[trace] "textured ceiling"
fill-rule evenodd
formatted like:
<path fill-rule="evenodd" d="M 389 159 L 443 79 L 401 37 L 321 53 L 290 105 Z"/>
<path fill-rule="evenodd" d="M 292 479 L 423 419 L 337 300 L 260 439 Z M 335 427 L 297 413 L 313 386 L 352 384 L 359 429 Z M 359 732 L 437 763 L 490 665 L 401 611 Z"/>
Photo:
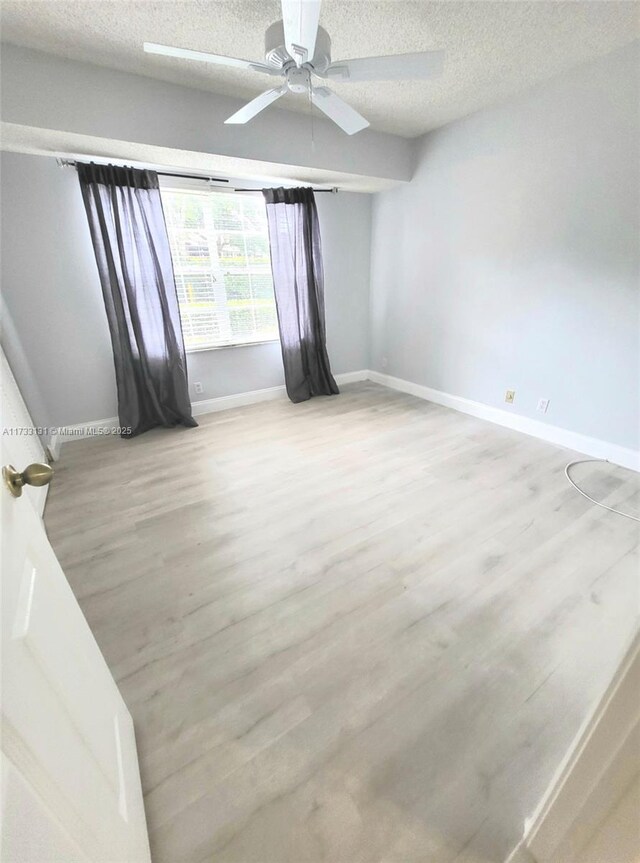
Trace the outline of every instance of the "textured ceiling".
<path fill-rule="evenodd" d="M 347 84 L 332 84 L 333 88 L 369 119 L 372 127 L 411 138 L 507 97 L 535 83 L 595 57 L 602 56 L 640 36 L 640 3 L 613 0 L 566 2 L 507 0 L 503 2 L 441 2 L 393 0 L 324 0 L 320 22 L 331 35 L 333 60 L 443 48 L 447 53 L 445 72 L 437 81 Z M 143 54 L 143 40 L 252 59 L 262 60 L 265 27 L 280 17 L 278 0 L 70 0 L 3 0 L 1 8 L 2 40 L 68 57 L 247 99 L 272 86 L 271 79 L 256 73 Z M 292 110 L 309 110 L 304 97 L 288 94 L 279 105 Z"/>

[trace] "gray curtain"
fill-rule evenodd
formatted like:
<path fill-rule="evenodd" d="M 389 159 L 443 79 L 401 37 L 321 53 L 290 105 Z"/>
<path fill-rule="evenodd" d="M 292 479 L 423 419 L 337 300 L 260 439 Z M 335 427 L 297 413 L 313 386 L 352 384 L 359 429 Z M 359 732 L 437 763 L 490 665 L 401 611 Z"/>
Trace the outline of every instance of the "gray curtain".
<path fill-rule="evenodd" d="M 105 303 L 114 356 L 118 399 L 119 420 L 123 436 L 135 436 L 156 426 L 197 425 L 192 416 L 188 390 L 185 352 L 171 257 L 157 175 L 153 172 L 91 163 L 77 166 Z"/>
<path fill-rule="evenodd" d="M 306 188 L 283 189 L 263 189 L 267 213 L 273 278 L 287 393 L 292 402 L 301 402 L 314 396 L 338 394 L 339 390 L 332 375 L 326 348 L 324 305 L 324 282 L 320 233 L 313 190 Z"/>

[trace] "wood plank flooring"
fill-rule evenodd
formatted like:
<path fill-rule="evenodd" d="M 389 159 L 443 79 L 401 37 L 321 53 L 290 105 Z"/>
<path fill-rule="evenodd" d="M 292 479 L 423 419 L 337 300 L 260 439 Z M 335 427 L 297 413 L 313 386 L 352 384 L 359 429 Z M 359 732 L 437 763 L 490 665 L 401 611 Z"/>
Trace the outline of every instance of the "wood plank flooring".
<path fill-rule="evenodd" d="M 153 863 L 500 863 L 517 839 L 589 708 L 602 693 L 638 622 L 638 524 L 591 505 L 568 485 L 562 471 L 572 452 L 370 383 L 346 386 L 340 396 L 298 404 L 271 402 L 202 417 L 199 429 L 154 431 L 131 441 L 96 439 L 65 445 L 45 513 L 50 539 L 135 719 Z M 593 495 L 637 512 L 640 508 L 638 476 L 613 465 L 578 466 L 574 473 Z"/>

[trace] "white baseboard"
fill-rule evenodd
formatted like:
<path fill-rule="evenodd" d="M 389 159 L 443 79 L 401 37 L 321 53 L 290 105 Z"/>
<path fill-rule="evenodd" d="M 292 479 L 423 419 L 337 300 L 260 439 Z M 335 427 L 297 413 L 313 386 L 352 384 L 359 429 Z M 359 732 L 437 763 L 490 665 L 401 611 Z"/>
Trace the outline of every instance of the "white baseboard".
<path fill-rule="evenodd" d="M 371 381 L 506 427 L 595 458 L 601 458 L 630 469 L 640 472 L 640 452 L 558 427 L 514 413 L 454 395 L 375 371 L 371 370 L 368 376 Z"/>
<path fill-rule="evenodd" d="M 71 424 L 59 427 L 57 432 L 51 434 L 48 445 L 49 452 L 54 460 L 59 459 L 60 449 L 62 444 L 75 441 L 82 440 L 88 437 L 96 437 L 106 435 L 106 430 L 120 427 L 118 417 L 111 417 L 77 424 Z"/>
<path fill-rule="evenodd" d="M 524 835 L 517 851 L 505 863 L 524 863 L 528 861 L 566 859 L 564 854 L 558 853 L 560 847 L 572 844 L 576 853 L 571 855 L 572 862 L 581 857 L 576 841 L 580 836 L 579 825 L 592 824 L 594 828 L 603 822 L 640 770 L 640 751 L 637 744 L 639 714 L 637 694 L 640 677 L 640 635 L 636 632 L 622 656 L 607 689 L 584 720 L 532 816 L 525 820 Z M 589 835 L 582 833 L 582 841 Z"/>
<path fill-rule="evenodd" d="M 339 385 L 368 380 L 532 436 L 592 457 L 606 459 L 611 462 L 640 472 L 640 456 L 639 452 L 500 409 L 375 371 L 363 369 L 357 371 L 334 375 Z M 286 390 L 283 385 L 192 402 L 192 411 L 194 416 L 225 410 L 286 397 Z M 119 423 L 117 416 L 65 427 L 64 432 L 52 436 L 49 447 L 54 458 L 58 457 L 61 444 L 103 434 L 105 429 L 118 427 Z"/>
<path fill-rule="evenodd" d="M 250 391 L 215 398 L 196 401 L 192 403 L 192 415 L 197 416 L 271 400 L 286 398 L 286 389 L 285 385 Z M 104 434 L 106 429 L 111 429 L 119 427 L 119 421 L 117 417 L 109 418 L 65 426 L 62 430 L 52 436 L 48 446 L 54 460 L 58 458 L 62 444 Z M 336 382 L 340 385 L 367 380 L 370 372 L 365 369 L 334 375 Z"/>
<path fill-rule="evenodd" d="M 192 414 L 197 416 L 252 404 L 286 397 L 286 389 L 284 385 L 252 391 L 249 391 L 216 398 L 197 401 L 192 403 Z M 369 373 L 368 369 L 334 375 L 336 382 L 340 385 L 367 380 Z"/>
<path fill-rule="evenodd" d="M 193 416 L 199 416 L 210 413 L 239 407 L 261 402 L 273 400 L 282 398 L 286 396 L 286 390 L 284 386 L 278 386 L 253 391 L 249 391 L 235 394 L 192 402 L 192 412 Z"/>
<path fill-rule="evenodd" d="M 369 379 L 370 371 L 367 369 L 362 369 L 356 371 L 339 374 L 334 375 L 336 381 L 339 385 L 343 385 L 351 383 L 364 381 Z"/>

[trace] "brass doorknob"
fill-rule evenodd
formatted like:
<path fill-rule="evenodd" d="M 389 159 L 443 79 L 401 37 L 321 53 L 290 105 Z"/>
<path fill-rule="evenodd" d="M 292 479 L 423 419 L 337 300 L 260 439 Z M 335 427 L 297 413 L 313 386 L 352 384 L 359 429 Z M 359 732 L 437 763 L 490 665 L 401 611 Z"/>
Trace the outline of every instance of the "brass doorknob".
<path fill-rule="evenodd" d="M 51 481 L 53 474 L 53 470 L 49 465 L 38 463 L 34 463 L 27 466 L 24 471 L 20 473 L 11 465 L 7 465 L 2 468 L 2 474 L 7 486 L 14 497 L 19 497 L 22 493 L 22 489 L 25 484 L 38 487 L 46 485 Z"/>

